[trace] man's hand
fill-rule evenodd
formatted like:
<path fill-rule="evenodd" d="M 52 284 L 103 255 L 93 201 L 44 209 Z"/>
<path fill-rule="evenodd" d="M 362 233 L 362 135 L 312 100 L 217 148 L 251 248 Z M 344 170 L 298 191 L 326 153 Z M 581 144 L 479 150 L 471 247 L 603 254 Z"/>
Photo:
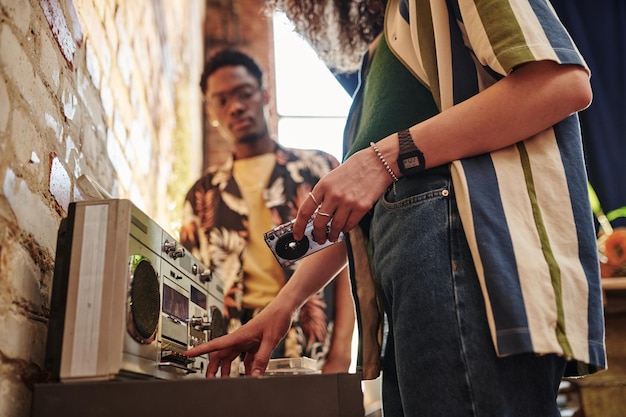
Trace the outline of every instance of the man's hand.
<path fill-rule="evenodd" d="M 187 356 L 193 357 L 210 352 L 209 363 L 206 373 L 207 378 L 214 378 L 219 370 L 222 370 L 221 377 L 229 377 L 231 364 L 241 353 L 245 353 L 244 363 L 247 375 L 258 376 L 263 375 L 270 359 L 272 352 L 288 331 L 291 325 L 291 311 L 280 306 L 273 302 L 264 309 L 259 315 L 237 330 L 232 333 L 212 340 L 185 352 Z"/>

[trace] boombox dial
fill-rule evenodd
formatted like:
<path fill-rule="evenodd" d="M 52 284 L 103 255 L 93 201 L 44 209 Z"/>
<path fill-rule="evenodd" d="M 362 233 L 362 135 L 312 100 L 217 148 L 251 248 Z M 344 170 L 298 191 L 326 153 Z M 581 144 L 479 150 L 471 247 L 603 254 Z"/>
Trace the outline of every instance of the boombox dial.
<path fill-rule="evenodd" d="M 200 268 L 197 264 L 193 264 L 192 269 L 193 276 L 194 275 L 198 275 L 201 282 L 203 283 L 210 282 L 212 278 L 212 274 L 210 269 L 208 268 L 204 269 Z"/>
<path fill-rule="evenodd" d="M 178 247 L 177 242 L 171 242 L 167 240 L 165 240 L 165 241 L 162 248 L 164 252 L 170 256 L 170 258 L 174 259 L 181 258 L 185 256 L 185 249 L 182 247 Z"/>
<path fill-rule="evenodd" d="M 189 326 L 200 332 L 208 331 L 210 335 L 209 340 L 225 335 L 227 331 L 226 327 L 226 323 L 221 312 L 219 308 L 211 307 L 211 318 L 205 317 L 192 317 L 189 321 Z"/>
<path fill-rule="evenodd" d="M 190 320 L 189 325 L 200 331 L 206 331 L 211 329 L 212 325 L 210 321 L 208 321 L 208 318 L 198 317 L 192 317 Z"/>

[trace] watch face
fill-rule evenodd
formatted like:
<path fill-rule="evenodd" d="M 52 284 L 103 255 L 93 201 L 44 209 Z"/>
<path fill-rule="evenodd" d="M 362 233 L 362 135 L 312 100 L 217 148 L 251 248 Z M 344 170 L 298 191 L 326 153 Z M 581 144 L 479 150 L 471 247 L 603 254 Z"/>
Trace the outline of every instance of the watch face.
<path fill-rule="evenodd" d="M 415 173 L 423 171 L 425 169 L 424 164 L 424 158 L 422 153 L 418 149 L 407 153 L 401 154 L 398 163 L 401 172 L 406 175 Z"/>
<path fill-rule="evenodd" d="M 415 156 L 408 156 L 403 158 L 402 161 L 403 168 L 409 170 L 421 166 L 421 162 L 418 156 L 417 155 Z"/>

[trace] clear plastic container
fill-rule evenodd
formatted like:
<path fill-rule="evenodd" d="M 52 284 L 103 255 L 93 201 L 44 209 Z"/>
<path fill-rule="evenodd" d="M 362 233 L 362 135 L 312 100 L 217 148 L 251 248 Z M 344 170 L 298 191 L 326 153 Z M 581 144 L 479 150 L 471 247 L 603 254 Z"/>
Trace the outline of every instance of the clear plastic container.
<path fill-rule="evenodd" d="M 317 361 L 307 357 L 300 357 L 298 358 L 287 358 L 271 359 L 266 370 L 265 375 L 269 376 L 282 375 L 316 374 L 321 374 L 321 370 L 317 367 Z"/>

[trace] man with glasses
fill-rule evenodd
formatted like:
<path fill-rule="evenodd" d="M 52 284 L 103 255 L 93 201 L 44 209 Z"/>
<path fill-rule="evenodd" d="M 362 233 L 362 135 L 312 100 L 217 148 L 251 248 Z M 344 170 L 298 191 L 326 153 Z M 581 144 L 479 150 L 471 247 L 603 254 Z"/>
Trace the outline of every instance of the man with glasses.
<path fill-rule="evenodd" d="M 338 165 L 336 159 L 323 151 L 287 149 L 279 145 L 270 135 L 267 117 L 268 93 L 264 87 L 262 70 L 251 57 L 237 50 L 225 49 L 212 56 L 205 65 L 200 84 L 205 100 L 205 109 L 211 122 L 232 143 L 233 157 L 220 166 L 212 167 L 193 185 L 186 196 L 180 239 L 183 245 L 206 264 L 225 284 L 225 314 L 229 321 L 229 333 L 259 313 L 277 294 L 293 273 L 297 265 L 281 267 L 264 241 L 263 233 L 294 218 L 299 208 L 320 178 Z M 347 272 L 345 268 L 331 283 L 314 296 L 302 307 L 286 337 L 273 353 L 274 357 L 309 357 L 315 359 L 323 373 L 347 372 L 351 361 L 351 347 L 354 324 L 354 311 Z M 238 374 L 238 364 L 234 363 L 230 373 Z"/>

